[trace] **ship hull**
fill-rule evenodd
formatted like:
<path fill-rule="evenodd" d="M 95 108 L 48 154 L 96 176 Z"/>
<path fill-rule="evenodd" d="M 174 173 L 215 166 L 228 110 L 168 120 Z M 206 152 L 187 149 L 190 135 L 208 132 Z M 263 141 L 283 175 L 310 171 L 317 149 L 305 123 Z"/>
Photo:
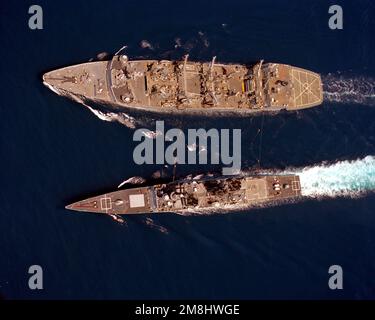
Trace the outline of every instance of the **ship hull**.
<path fill-rule="evenodd" d="M 91 62 L 63 68 L 46 73 L 43 77 L 43 83 L 57 94 L 69 97 L 81 103 L 92 101 L 96 103 L 105 104 L 121 110 L 139 110 L 164 113 L 212 114 L 221 113 L 239 113 L 276 112 L 282 110 L 298 110 L 313 107 L 322 103 L 322 83 L 319 75 L 307 70 L 282 64 L 269 63 L 265 64 L 261 63 L 250 66 L 235 64 L 223 64 L 180 61 L 153 60 L 123 61 L 122 56 L 116 56 L 110 61 Z"/>
<path fill-rule="evenodd" d="M 171 183 L 142 187 L 125 189 L 107 193 L 70 204 L 65 208 L 77 211 L 113 215 L 125 215 L 175 212 L 214 210 L 247 208 L 272 203 L 295 199 L 301 197 L 300 179 L 295 175 L 274 175 L 272 176 L 238 176 L 215 178 L 183 180 Z"/>

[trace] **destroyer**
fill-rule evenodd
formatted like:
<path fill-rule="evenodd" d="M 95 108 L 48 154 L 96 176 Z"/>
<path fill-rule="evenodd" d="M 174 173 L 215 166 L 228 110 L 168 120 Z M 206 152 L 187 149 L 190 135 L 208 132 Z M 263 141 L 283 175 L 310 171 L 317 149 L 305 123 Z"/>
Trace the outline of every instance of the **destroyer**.
<path fill-rule="evenodd" d="M 91 101 L 111 106 L 115 109 L 132 108 L 157 112 L 194 112 L 205 111 L 214 113 L 218 111 L 233 112 L 248 112 L 290 110 L 297 110 L 316 106 L 322 103 L 323 99 L 321 78 L 317 73 L 283 64 L 261 62 L 249 65 L 216 63 L 215 56 L 211 62 L 193 62 L 188 60 L 188 54 L 182 61 L 156 60 L 146 60 L 130 61 L 126 55 L 115 55 L 112 60 L 91 62 L 63 68 L 46 73 L 43 77 L 44 84 L 58 94 L 69 97 L 79 102 Z"/>
<path fill-rule="evenodd" d="M 216 210 L 254 206 L 301 197 L 300 178 L 295 175 L 269 175 L 265 176 L 239 176 L 212 178 L 182 180 L 170 183 L 120 190 L 79 201 L 65 207 L 72 210 L 113 215 L 130 214 L 144 214 L 170 212 L 179 213 L 190 210 L 194 212 L 200 209 L 212 209 Z"/>

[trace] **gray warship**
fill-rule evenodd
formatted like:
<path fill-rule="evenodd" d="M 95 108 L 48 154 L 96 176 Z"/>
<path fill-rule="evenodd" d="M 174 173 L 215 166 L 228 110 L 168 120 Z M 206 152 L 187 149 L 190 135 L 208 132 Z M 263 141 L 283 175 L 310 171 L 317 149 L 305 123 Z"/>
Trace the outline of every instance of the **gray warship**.
<path fill-rule="evenodd" d="M 167 183 L 125 189 L 103 194 L 70 204 L 65 207 L 71 210 L 111 215 L 151 214 L 156 213 L 181 213 L 190 211 L 195 212 L 208 209 L 217 210 L 256 206 L 299 198 L 301 194 L 300 180 L 298 175 L 255 175 L 253 176 L 224 176 L 216 178 L 188 179 Z"/>
<path fill-rule="evenodd" d="M 249 65 L 222 63 L 216 62 L 216 56 L 209 62 L 194 62 L 189 60 L 187 54 L 181 61 L 159 60 L 129 60 L 127 56 L 118 54 L 108 61 L 95 61 L 62 68 L 43 74 L 43 83 L 57 94 L 69 97 L 83 103 L 91 101 L 113 107 L 117 110 L 126 109 L 137 109 L 155 112 L 175 112 L 186 113 L 205 112 L 213 115 L 218 112 L 249 113 L 262 111 L 271 112 L 282 110 L 294 111 L 320 105 L 323 100 L 322 82 L 319 74 L 303 69 L 284 64 L 259 62 Z"/>

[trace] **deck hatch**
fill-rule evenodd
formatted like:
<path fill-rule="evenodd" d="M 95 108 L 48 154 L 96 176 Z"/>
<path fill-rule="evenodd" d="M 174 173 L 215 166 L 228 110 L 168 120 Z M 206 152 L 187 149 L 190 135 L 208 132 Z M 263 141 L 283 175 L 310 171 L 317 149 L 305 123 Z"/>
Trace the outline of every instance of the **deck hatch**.
<path fill-rule="evenodd" d="M 129 195 L 129 202 L 130 208 L 134 208 L 145 207 L 145 201 L 144 194 L 131 194 L 133 195 Z"/>

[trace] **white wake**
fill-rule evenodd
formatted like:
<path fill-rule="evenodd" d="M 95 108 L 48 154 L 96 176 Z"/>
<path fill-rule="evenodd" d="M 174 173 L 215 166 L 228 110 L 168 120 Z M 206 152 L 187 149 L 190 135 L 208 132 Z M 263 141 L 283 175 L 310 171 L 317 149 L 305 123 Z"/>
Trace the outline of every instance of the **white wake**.
<path fill-rule="evenodd" d="M 375 79 L 371 77 L 357 76 L 351 77 L 340 74 L 330 74 L 322 76 L 324 95 L 324 100 L 331 102 L 349 104 L 351 103 L 364 105 L 375 106 Z"/>
<path fill-rule="evenodd" d="M 351 161 L 340 161 L 330 164 L 321 164 L 299 169 L 298 168 L 286 170 L 282 173 L 291 173 L 298 174 L 300 177 L 302 195 L 310 197 L 336 197 L 340 196 L 351 197 L 357 197 L 375 190 L 375 156 L 367 156 L 364 158 Z"/>

